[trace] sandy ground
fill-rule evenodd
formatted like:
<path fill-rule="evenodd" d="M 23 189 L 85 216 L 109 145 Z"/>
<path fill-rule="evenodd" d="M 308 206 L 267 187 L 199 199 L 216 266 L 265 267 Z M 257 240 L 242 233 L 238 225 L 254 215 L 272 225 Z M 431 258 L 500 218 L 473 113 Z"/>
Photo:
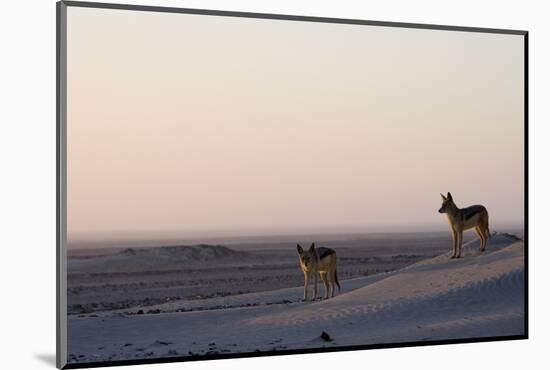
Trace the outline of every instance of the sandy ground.
<path fill-rule="evenodd" d="M 445 339 L 456 339 L 524 334 L 524 249 L 523 242 L 507 235 L 497 235 L 491 239 L 484 253 L 479 253 L 477 240 L 465 246 L 464 258 L 452 261 L 446 253 L 391 271 L 342 280 L 342 292 L 333 299 L 311 302 L 300 302 L 302 288 L 298 286 L 273 290 L 209 297 L 202 299 L 175 299 L 141 308 L 136 306 L 69 316 L 69 363 L 179 356 L 188 356 L 357 345 Z M 323 331 L 330 335 L 331 341 L 323 340 L 320 336 Z"/>
<path fill-rule="evenodd" d="M 300 286 L 303 282 L 303 276 L 299 269 L 295 242 L 255 241 L 246 243 L 214 244 L 193 246 L 141 247 L 81 250 L 71 253 L 68 262 L 68 314 L 100 314 L 106 311 L 140 308 L 150 311 L 150 306 L 182 300 L 199 300 Z M 338 277 L 342 280 L 396 270 L 421 260 L 441 254 L 449 248 L 450 240 L 449 233 L 421 233 L 372 236 L 359 238 L 318 240 L 318 245 L 333 247 L 338 253 Z"/>

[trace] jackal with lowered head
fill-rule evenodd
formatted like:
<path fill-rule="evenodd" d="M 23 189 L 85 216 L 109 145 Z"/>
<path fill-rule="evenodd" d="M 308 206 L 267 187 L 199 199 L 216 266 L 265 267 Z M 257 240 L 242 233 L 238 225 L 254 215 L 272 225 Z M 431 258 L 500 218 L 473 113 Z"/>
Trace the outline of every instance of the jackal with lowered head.
<path fill-rule="evenodd" d="M 320 275 L 325 287 L 325 299 L 329 299 L 329 289 L 330 291 L 330 296 L 334 298 L 335 289 L 334 285 L 338 285 L 338 289 L 340 292 L 340 286 L 337 275 L 337 259 L 336 252 L 332 249 L 324 247 L 316 248 L 313 242 L 308 250 L 306 251 L 297 243 L 297 249 L 300 261 L 300 266 L 304 275 L 304 293 L 303 300 L 306 301 L 308 293 L 308 286 L 310 277 L 314 277 L 314 289 L 313 300 L 317 300 L 318 288 L 318 274 Z"/>
<path fill-rule="evenodd" d="M 441 193 L 442 205 L 438 212 L 447 214 L 448 219 L 453 238 L 453 254 L 450 258 L 460 258 L 463 239 L 463 231 L 474 228 L 480 240 L 480 251 L 484 252 L 488 238 L 490 237 L 489 226 L 489 217 L 487 209 L 481 205 L 475 205 L 464 208 L 458 208 L 454 202 L 451 194 L 448 192 L 446 197 Z"/>

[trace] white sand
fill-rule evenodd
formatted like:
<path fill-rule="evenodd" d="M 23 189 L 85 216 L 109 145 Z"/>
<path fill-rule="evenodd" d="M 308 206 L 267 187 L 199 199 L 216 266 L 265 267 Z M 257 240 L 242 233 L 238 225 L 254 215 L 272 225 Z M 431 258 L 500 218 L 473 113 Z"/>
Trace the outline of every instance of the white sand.
<path fill-rule="evenodd" d="M 396 272 L 342 281 L 342 293 L 333 299 L 315 302 L 300 303 L 302 288 L 293 288 L 214 299 L 206 303 L 206 308 L 235 307 L 188 312 L 173 312 L 179 309 L 192 309 L 193 302 L 172 302 L 158 307 L 170 313 L 138 315 L 111 314 L 94 318 L 69 317 L 69 362 L 80 362 L 196 355 L 342 346 L 444 339 L 456 339 L 495 336 L 517 335 L 524 334 L 524 243 L 504 235 L 497 235 L 491 239 L 484 254 L 478 251 L 478 241 L 473 241 L 466 246 L 462 259 L 454 260 L 445 255 L 417 263 Z M 320 339 L 321 331 L 327 332 L 334 340 L 329 342 Z"/>

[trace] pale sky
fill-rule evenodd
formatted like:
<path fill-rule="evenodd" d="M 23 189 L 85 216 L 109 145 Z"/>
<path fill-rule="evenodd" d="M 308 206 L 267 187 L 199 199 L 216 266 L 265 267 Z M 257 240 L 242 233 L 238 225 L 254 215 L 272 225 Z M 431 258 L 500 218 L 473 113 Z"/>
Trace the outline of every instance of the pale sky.
<path fill-rule="evenodd" d="M 288 21 L 68 7 L 68 237 L 113 235 L 191 233 L 263 230 L 398 230 L 432 225 L 446 227 L 446 219 L 436 211 L 441 204 L 439 193 L 451 191 L 459 207 L 483 203 L 489 210 L 491 225 L 523 223 L 524 191 L 523 36 Z"/>

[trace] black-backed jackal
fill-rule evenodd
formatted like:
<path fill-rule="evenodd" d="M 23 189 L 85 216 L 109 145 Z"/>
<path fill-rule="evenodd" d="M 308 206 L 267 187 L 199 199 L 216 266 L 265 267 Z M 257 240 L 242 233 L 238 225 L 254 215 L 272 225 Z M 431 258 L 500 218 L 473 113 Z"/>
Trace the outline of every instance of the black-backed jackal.
<path fill-rule="evenodd" d="M 337 261 L 336 252 L 332 249 L 323 247 L 315 248 L 315 244 L 313 242 L 308 250 L 306 252 L 298 243 L 297 248 L 300 261 L 300 266 L 304 274 L 304 294 L 303 299 L 307 301 L 309 278 L 314 277 L 314 289 L 313 300 L 317 300 L 318 286 L 318 273 L 325 284 L 325 299 L 329 299 L 329 287 L 331 291 L 330 297 L 334 297 L 335 289 L 334 285 L 338 285 L 338 289 L 340 292 L 340 287 L 337 275 Z"/>
<path fill-rule="evenodd" d="M 489 218 L 487 209 L 481 205 L 475 205 L 464 208 L 458 208 L 454 202 L 451 194 L 448 192 L 446 197 L 441 193 L 442 205 L 438 212 L 447 214 L 448 219 L 453 238 L 453 254 L 450 258 L 460 258 L 463 239 L 463 231 L 474 228 L 480 239 L 480 251 L 484 252 L 487 241 L 490 236 L 489 227 Z"/>

